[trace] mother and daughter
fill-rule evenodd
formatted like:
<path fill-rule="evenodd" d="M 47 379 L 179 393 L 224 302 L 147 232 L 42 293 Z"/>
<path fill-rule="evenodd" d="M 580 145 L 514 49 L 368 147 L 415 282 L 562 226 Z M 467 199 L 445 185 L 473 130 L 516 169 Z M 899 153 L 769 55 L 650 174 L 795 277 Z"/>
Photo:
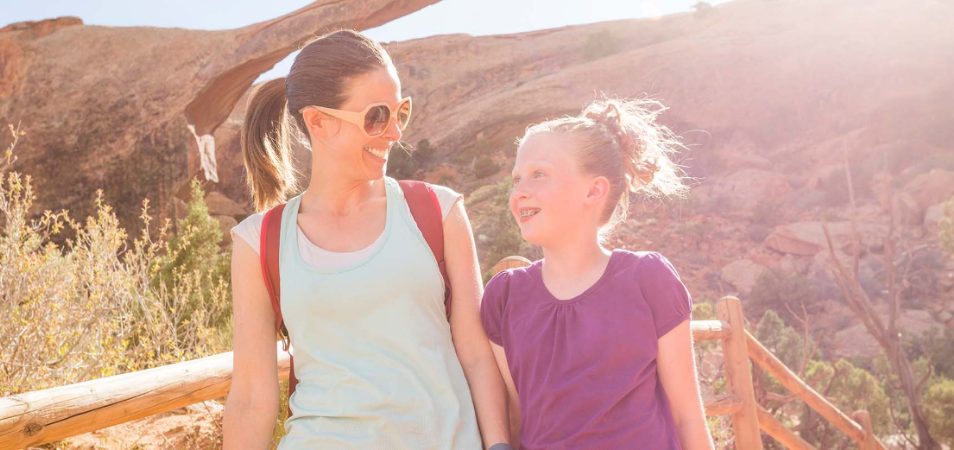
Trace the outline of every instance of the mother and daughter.
<path fill-rule="evenodd" d="M 676 194 L 684 188 L 668 155 L 679 145 L 655 119 L 659 105 L 643 101 L 604 100 L 591 104 L 579 115 L 532 125 L 519 142 L 509 206 L 525 240 L 542 248 L 544 258 L 528 267 L 501 272 L 482 290 L 472 230 L 460 194 L 444 186 L 394 181 L 385 175 L 388 156 L 411 118 L 411 99 L 402 96 L 398 73 L 383 46 L 354 31 L 338 31 L 310 41 L 298 54 L 287 77 L 264 83 L 251 97 L 241 135 L 249 188 L 259 211 L 233 228 L 234 373 L 224 415 L 224 448 L 269 448 L 279 408 L 276 327 L 292 348 L 294 389 L 279 449 L 712 449 L 697 384 L 689 324 L 691 299 L 673 266 L 661 254 L 605 248 L 601 236 L 624 217 L 629 193 Z M 304 190 L 297 189 L 291 158 L 291 142 L 299 138 L 312 151 L 310 180 Z"/>

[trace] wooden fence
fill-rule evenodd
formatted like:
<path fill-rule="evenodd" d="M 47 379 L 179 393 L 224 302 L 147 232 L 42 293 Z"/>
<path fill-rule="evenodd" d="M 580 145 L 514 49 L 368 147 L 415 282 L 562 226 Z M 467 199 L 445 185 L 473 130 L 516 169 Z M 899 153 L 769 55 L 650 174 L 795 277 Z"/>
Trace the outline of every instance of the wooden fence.
<path fill-rule="evenodd" d="M 232 356 L 231 352 L 191 361 L 39 391 L 24 393 L 0 399 L 0 449 L 12 449 L 52 442 L 208 400 L 224 398 L 229 390 L 232 371 Z M 722 342 L 727 393 L 705 401 L 706 414 L 712 416 L 730 416 L 736 449 L 762 449 L 762 431 L 789 449 L 814 449 L 756 402 L 752 377 L 752 363 L 770 375 L 795 396 L 856 443 L 860 450 L 884 450 L 884 446 L 874 435 L 867 412 L 859 411 L 849 416 L 839 410 L 797 376 L 745 329 L 741 302 L 735 297 L 724 297 L 716 305 L 717 320 L 692 320 L 691 329 L 695 342 L 714 340 Z M 527 264 L 525 259 L 511 257 L 501 261 L 493 271 Z M 287 355 L 279 350 L 278 366 L 283 374 L 288 371 Z"/>

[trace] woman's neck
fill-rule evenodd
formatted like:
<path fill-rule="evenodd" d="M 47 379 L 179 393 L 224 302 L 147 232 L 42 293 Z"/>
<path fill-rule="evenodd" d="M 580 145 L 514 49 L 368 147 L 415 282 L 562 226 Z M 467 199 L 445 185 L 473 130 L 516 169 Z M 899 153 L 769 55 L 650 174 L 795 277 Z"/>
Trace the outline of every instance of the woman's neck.
<path fill-rule="evenodd" d="M 302 210 L 323 212 L 336 215 L 346 215 L 370 200 L 385 196 L 384 179 L 372 180 L 365 180 L 349 178 L 339 172 L 335 172 L 313 168 L 310 182 L 302 197 L 301 204 Z"/>

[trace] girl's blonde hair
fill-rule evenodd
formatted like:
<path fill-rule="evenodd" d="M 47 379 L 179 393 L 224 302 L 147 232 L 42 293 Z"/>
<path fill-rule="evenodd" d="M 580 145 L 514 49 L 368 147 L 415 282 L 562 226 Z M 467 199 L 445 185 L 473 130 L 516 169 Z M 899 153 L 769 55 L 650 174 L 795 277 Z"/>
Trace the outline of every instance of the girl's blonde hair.
<path fill-rule="evenodd" d="M 679 166 L 672 161 L 671 157 L 684 147 L 668 128 L 656 122 L 657 116 L 667 108 L 661 102 L 648 99 L 627 100 L 621 99 L 604 99 L 591 102 L 578 116 L 569 116 L 550 120 L 530 126 L 517 144 L 521 144 L 532 135 L 540 133 L 558 133 L 570 136 L 581 145 L 575 149 L 584 173 L 606 177 L 610 183 L 610 194 L 603 217 L 604 231 L 609 230 L 626 218 L 630 193 L 639 193 L 653 197 L 684 196 L 688 189 L 684 183 Z"/>

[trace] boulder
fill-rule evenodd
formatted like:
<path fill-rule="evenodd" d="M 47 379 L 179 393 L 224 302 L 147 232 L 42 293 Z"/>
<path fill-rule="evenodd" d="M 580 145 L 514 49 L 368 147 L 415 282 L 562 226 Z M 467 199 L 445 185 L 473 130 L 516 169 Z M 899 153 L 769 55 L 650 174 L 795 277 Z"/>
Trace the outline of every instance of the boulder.
<path fill-rule="evenodd" d="M 249 208 L 241 205 L 227 197 L 222 193 L 213 191 L 207 194 L 205 200 L 210 214 L 215 215 L 240 216 L 246 215 Z"/>
<path fill-rule="evenodd" d="M 769 235 L 762 244 L 779 253 L 803 256 L 813 256 L 820 252 L 828 250 L 827 243 L 822 222 L 812 221 L 808 221 L 777 226 Z M 857 229 L 862 251 L 881 247 L 888 230 L 886 225 L 871 223 L 857 223 Z M 850 255 L 853 244 L 852 234 L 852 226 L 850 222 L 832 222 L 827 224 L 832 243 L 836 250 L 841 250 Z"/>
<path fill-rule="evenodd" d="M 748 259 L 741 259 L 732 262 L 722 268 L 720 272 L 721 279 L 732 286 L 743 295 L 749 294 L 758 280 L 768 269 L 764 266 Z"/>

